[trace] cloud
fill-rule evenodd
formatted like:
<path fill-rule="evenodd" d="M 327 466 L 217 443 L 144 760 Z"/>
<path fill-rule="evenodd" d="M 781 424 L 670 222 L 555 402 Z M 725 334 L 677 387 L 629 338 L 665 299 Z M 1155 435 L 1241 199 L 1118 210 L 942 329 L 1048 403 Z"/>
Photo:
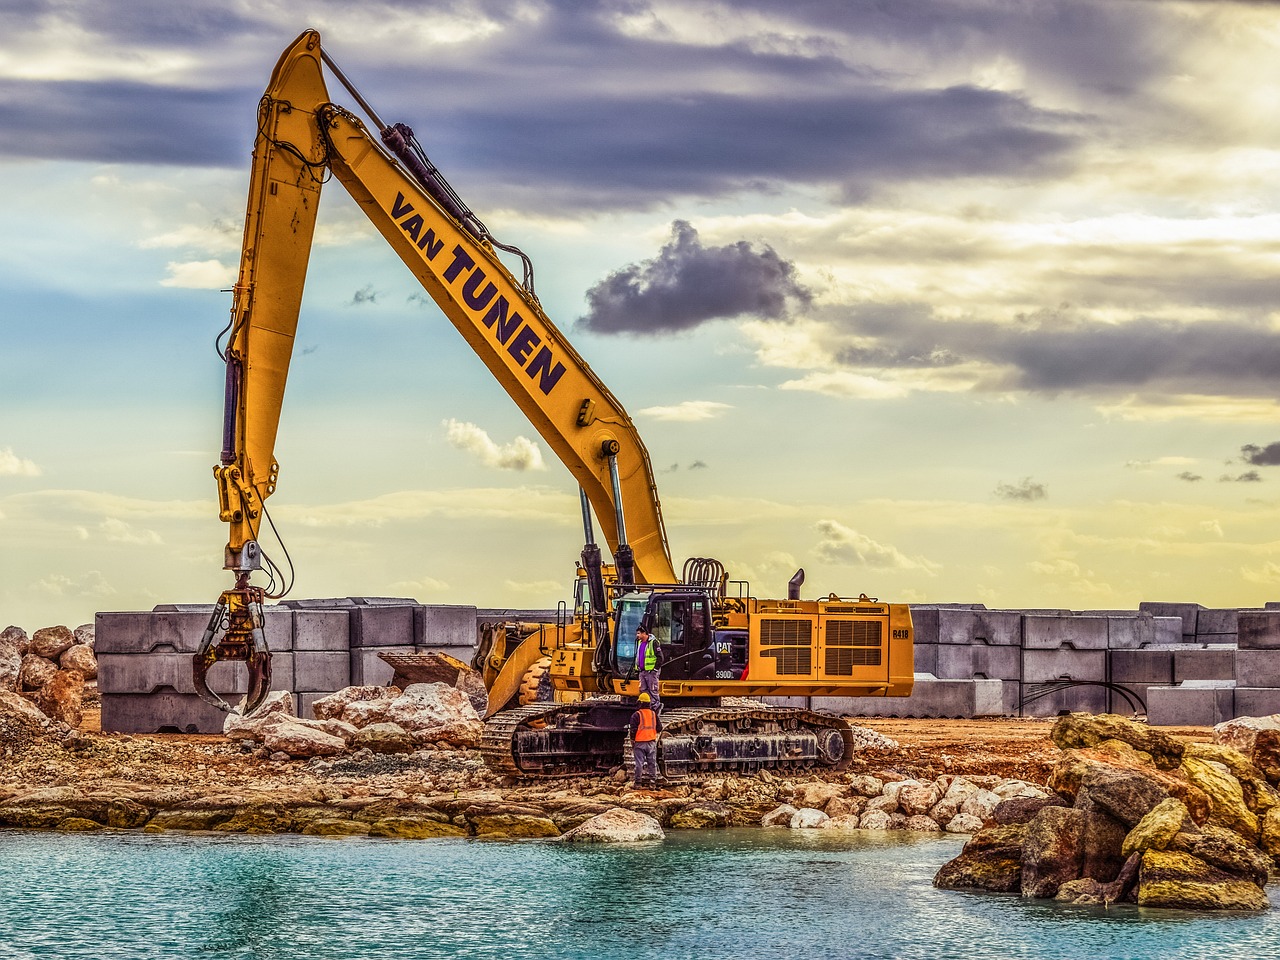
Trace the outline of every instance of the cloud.
<path fill-rule="evenodd" d="M 1280 465 L 1280 442 L 1274 442 L 1262 447 L 1252 444 L 1247 444 L 1241 447 L 1242 458 L 1247 463 L 1257 466 L 1267 466 Z"/>
<path fill-rule="evenodd" d="M 1197 462 L 1195 458 L 1180 456 L 1164 456 L 1158 458 L 1143 460 L 1130 460 L 1125 463 L 1125 468 L 1140 470 L 1149 470 L 1155 468 L 1174 466 L 1187 466 Z"/>
<path fill-rule="evenodd" d="M 645 333 L 690 330 L 705 322 L 747 316 L 779 320 L 787 316 L 792 305 L 808 305 L 813 294 L 797 280 L 794 265 L 781 257 L 768 244 L 757 250 L 747 240 L 718 247 L 703 247 L 696 230 L 688 222 L 677 220 L 672 223 L 672 238 L 653 259 L 618 270 L 586 291 L 589 312 L 578 320 L 578 326 L 600 333 Z"/>
<path fill-rule="evenodd" d="M 638 414 L 662 421 L 679 422 L 698 422 L 718 418 L 726 411 L 732 409 L 731 405 L 713 401 L 685 401 L 679 404 L 668 406 L 657 406 L 641 409 Z"/>
<path fill-rule="evenodd" d="M 1235 476 L 1225 474 L 1219 477 L 1219 482 L 1230 482 L 1251 483 L 1262 482 L 1263 479 L 1257 470 L 1250 470 Z"/>
<path fill-rule="evenodd" d="M 1004 500 L 1028 502 L 1047 499 L 1048 494 L 1047 487 L 1042 483 L 1033 481 L 1030 477 L 1025 477 L 1019 484 L 998 483 L 994 492 L 997 497 Z"/>
<path fill-rule="evenodd" d="M 36 582 L 36 588 L 47 594 L 63 597 L 104 598 L 117 592 L 115 588 L 109 583 L 101 572 L 94 570 L 75 578 L 58 573 L 50 574 Z"/>
<path fill-rule="evenodd" d="M 40 476 L 42 472 L 40 467 L 30 459 L 20 458 L 10 447 L 0 448 L 0 476 L 22 476 L 31 477 Z"/>
<path fill-rule="evenodd" d="M 472 453 L 483 465 L 504 470 L 522 471 L 546 469 L 538 444 L 524 437 L 517 437 L 510 443 L 500 446 L 493 441 L 483 429 L 474 424 L 450 419 L 444 422 L 448 442 L 454 447 Z"/>
<path fill-rule="evenodd" d="M 1176 478 L 1186 482 L 1197 482 L 1202 480 L 1204 476 L 1187 471 L 1184 471 L 1176 475 Z"/>
<path fill-rule="evenodd" d="M 355 291 L 348 306 L 359 306 L 365 304 L 372 304 L 376 303 L 378 294 L 375 290 L 372 284 L 368 284 L 356 291 Z"/>
<path fill-rule="evenodd" d="M 98 525 L 98 529 L 105 539 L 111 542 L 133 545 L 160 545 L 163 541 L 159 534 L 152 530 L 139 530 L 119 519 L 108 517 Z"/>
<path fill-rule="evenodd" d="M 159 281 L 160 286 L 176 288 L 199 289 L 223 289 L 235 283 L 237 267 L 225 265 L 217 260 L 203 260 L 205 261 L 171 262 L 166 264 L 167 277 Z"/>
<path fill-rule="evenodd" d="M 820 561 L 835 563 L 853 563 L 877 569 L 893 569 L 916 570 L 932 573 L 937 566 L 925 560 L 910 558 L 894 547 L 881 544 L 870 538 L 834 520 L 824 519 L 817 522 L 815 526 L 821 538 L 814 552 Z"/>

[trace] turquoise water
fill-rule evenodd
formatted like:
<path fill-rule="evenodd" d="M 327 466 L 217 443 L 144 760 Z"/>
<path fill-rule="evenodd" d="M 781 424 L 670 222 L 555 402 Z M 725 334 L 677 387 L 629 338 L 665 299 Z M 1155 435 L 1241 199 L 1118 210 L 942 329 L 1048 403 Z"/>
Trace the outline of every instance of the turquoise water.
<path fill-rule="evenodd" d="M 1261 959 L 1280 950 L 1280 913 L 1234 916 L 1116 908 L 1078 908 L 1011 897 L 934 890 L 930 878 L 961 846 L 956 838 L 835 835 L 823 832 L 733 830 L 669 834 L 665 842 L 633 847 L 566 846 L 544 842 L 422 841 L 106 833 L 85 835 L 0 831 L 0 958 L 170 958 L 295 960 L 407 960 L 448 957 L 610 960 L 637 958 L 778 958 L 877 958 L 945 960 L 1020 958 L 1103 960 L 1176 957 Z M 1271 886 L 1271 900 L 1280 908 L 1280 888 Z"/>

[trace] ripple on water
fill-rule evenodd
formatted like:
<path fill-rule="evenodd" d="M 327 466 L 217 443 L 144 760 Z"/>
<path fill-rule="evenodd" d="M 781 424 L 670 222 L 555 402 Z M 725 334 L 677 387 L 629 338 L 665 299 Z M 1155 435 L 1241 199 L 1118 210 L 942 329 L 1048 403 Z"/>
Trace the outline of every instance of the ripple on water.
<path fill-rule="evenodd" d="M 1254 958 L 1273 955 L 1280 941 L 1280 914 L 1236 916 L 1117 907 L 1103 910 L 999 896 L 934 890 L 931 876 L 960 849 L 958 838 L 777 830 L 732 830 L 671 833 L 665 841 L 628 847 L 570 846 L 544 842 L 421 841 L 105 833 L 88 835 L 0 832 L 0 958 L 177 958 L 301 960 L 408 960 L 439 957 L 622 960 L 657 957 L 708 960 L 804 960 L 816 958 L 1134 960 L 1169 957 Z M 1270 887 L 1272 901 L 1280 907 L 1280 890 Z"/>

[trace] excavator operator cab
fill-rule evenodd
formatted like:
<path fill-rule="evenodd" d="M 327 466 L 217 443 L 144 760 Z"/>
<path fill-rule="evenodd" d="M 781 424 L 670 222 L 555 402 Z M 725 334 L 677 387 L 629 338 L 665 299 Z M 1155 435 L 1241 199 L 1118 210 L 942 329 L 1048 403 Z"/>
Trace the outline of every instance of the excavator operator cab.
<path fill-rule="evenodd" d="M 636 629 L 643 624 L 662 646 L 665 654 L 661 675 L 663 679 L 705 679 L 715 677 L 715 659 L 712 641 L 711 599 L 704 593 L 695 591 L 666 591 L 662 592 L 627 594 L 618 602 L 614 651 L 616 673 L 628 679 L 635 679 Z"/>

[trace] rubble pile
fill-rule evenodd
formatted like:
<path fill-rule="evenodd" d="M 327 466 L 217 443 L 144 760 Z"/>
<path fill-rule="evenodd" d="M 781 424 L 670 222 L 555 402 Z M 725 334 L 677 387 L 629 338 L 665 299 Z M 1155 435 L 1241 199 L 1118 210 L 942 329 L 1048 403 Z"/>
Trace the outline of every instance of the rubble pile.
<path fill-rule="evenodd" d="M 1280 864 L 1280 758 L 1277 751 L 1280 717 L 1232 720 L 1215 728 L 1215 743 L 1186 741 L 1117 716 L 1073 714 L 1056 722 L 1051 737 L 1062 752 L 1050 779 L 1051 794 L 1043 798 L 1002 802 L 956 858 L 939 870 L 934 885 L 954 889 L 978 889 L 1089 905 L 1125 901 L 1147 906 L 1263 911 L 1270 906 L 1264 889 L 1272 867 Z"/>
<path fill-rule="evenodd" d="M 97 663 L 94 651 L 94 629 L 92 625 L 83 625 L 73 630 L 63 625 L 40 628 L 29 637 L 22 628 L 10 625 L 0 632 L 0 693 L 19 694 L 34 704 L 45 717 L 72 727 L 81 724 L 86 685 L 91 693 L 96 687 Z"/>

